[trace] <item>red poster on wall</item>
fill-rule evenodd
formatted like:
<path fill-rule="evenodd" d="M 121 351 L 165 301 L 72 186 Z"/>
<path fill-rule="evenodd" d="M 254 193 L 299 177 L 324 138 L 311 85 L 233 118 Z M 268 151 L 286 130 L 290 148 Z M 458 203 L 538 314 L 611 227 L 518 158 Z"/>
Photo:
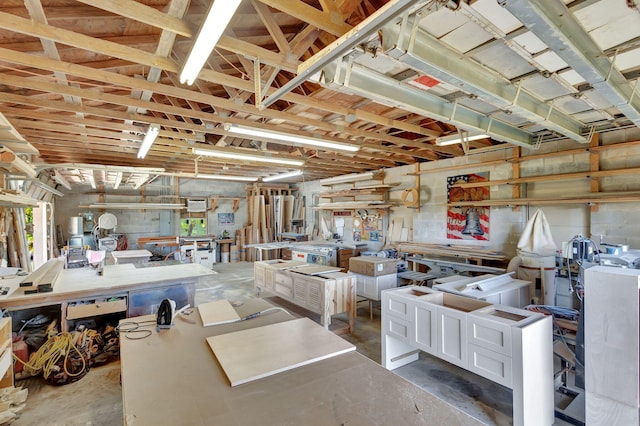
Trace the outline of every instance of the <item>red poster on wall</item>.
<path fill-rule="evenodd" d="M 489 207 L 476 205 L 472 206 L 454 206 L 448 206 L 447 213 L 447 238 L 459 240 L 478 240 L 489 241 Z M 489 187 L 470 187 L 464 188 L 455 185 L 463 183 L 483 182 L 488 180 L 488 172 L 472 174 L 452 176 L 447 178 L 448 204 L 459 202 L 470 201 L 480 201 L 489 199 Z"/>

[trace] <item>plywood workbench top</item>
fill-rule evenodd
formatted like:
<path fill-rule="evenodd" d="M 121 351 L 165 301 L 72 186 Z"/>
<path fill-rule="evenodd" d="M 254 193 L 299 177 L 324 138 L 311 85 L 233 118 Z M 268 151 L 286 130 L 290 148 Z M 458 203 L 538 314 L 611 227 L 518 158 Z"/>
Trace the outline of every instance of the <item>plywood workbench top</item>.
<path fill-rule="evenodd" d="M 122 392 L 125 424 L 130 426 L 161 424 L 217 425 L 432 425 L 478 425 L 483 424 L 465 413 L 387 370 L 359 353 L 350 352 L 237 386 L 232 388 L 215 356 L 206 343 L 207 337 L 290 320 L 291 317 L 280 311 L 237 323 L 203 328 L 199 318 L 192 324 L 177 318 L 174 328 L 158 332 L 152 327 L 150 337 L 139 340 L 121 339 Z M 241 317 L 273 306 L 261 299 L 249 299 L 236 309 Z M 135 319 L 141 321 L 153 317 Z"/>
<path fill-rule="evenodd" d="M 89 292 L 110 290 L 122 288 L 128 288 L 156 283 L 163 283 L 189 280 L 214 274 L 215 272 L 197 263 L 181 264 L 155 266 L 151 266 L 140 268 L 133 264 L 105 265 L 103 275 L 98 275 L 96 270 L 88 267 L 84 268 L 74 268 L 62 270 L 55 283 L 52 292 L 46 293 L 24 294 L 25 287 L 19 287 L 20 282 L 26 277 L 16 277 L 0 280 L 0 285 L 10 287 L 9 294 L 0 297 L 0 306 L 13 306 L 40 298 L 55 299 L 60 297 L 69 298 Z"/>

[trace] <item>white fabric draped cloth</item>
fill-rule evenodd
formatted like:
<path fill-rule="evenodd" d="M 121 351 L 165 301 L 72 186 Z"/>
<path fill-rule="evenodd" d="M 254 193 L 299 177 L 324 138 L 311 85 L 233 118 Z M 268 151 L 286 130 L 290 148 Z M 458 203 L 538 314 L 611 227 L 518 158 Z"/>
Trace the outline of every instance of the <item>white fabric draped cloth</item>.
<path fill-rule="evenodd" d="M 550 226 L 543 212 L 539 208 L 527 222 L 517 246 L 520 255 L 540 256 L 542 257 L 549 256 L 554 256 L 556 252 L 556 245 L 552 236 Z"/>

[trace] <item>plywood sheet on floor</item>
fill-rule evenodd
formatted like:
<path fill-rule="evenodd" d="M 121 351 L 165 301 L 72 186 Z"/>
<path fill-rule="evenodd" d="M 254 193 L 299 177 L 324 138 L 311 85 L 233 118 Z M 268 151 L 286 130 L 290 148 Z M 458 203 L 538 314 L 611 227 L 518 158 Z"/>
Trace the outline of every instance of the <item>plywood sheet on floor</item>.
<path fill-rule="evenodd" d="M 240 318 L 236 311 L 228 300 L 217 300 L 198 305 L 198 309 L 202 322 L 203 326 L 210 326 L 216 324 L 221 324 L 239 321 Z"/>
<path fill-rule="evenodd" d="M 233 387 L 275 374 L 355 350 L 355 346 L 307 318 L 293 320 L 261 327 L 210 337 L 206 339 Z"/>

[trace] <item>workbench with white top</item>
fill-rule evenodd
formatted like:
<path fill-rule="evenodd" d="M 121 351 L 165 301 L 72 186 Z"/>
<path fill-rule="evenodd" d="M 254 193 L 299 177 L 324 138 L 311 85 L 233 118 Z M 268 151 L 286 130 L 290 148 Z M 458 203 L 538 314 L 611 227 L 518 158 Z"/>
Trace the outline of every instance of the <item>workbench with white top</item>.
<path fill-rule="evenodd" d="M 6 309 L 13 314 L 34 308 L 52 308 L 60 311 L 61 330 L 66 330 L 68 320 L 97 315 L 103 315 L 120 312 L 127 316 L 133 316 L 151 313 L 153 308 L 165 297 L 176 298 L 183 303 L 194 304 L 195 286 L 200 280 L 216 273 L 199 264 L 175 264 L 160 262 L 153 262 L 143 266 L 130 263 L 104 266 L 102 275 L 98 275 L 97 271 L 91 267 L 63 269 L 57 278 L 51 292 L 30 294 L 25 292 L 26 287 L 20 287 L 20 282 L 29 277 L 21 276 L 4 277 L 0 281 L 0 285 L 8 287 L 8 294 L 0 296 L 0 308 Z"/>

